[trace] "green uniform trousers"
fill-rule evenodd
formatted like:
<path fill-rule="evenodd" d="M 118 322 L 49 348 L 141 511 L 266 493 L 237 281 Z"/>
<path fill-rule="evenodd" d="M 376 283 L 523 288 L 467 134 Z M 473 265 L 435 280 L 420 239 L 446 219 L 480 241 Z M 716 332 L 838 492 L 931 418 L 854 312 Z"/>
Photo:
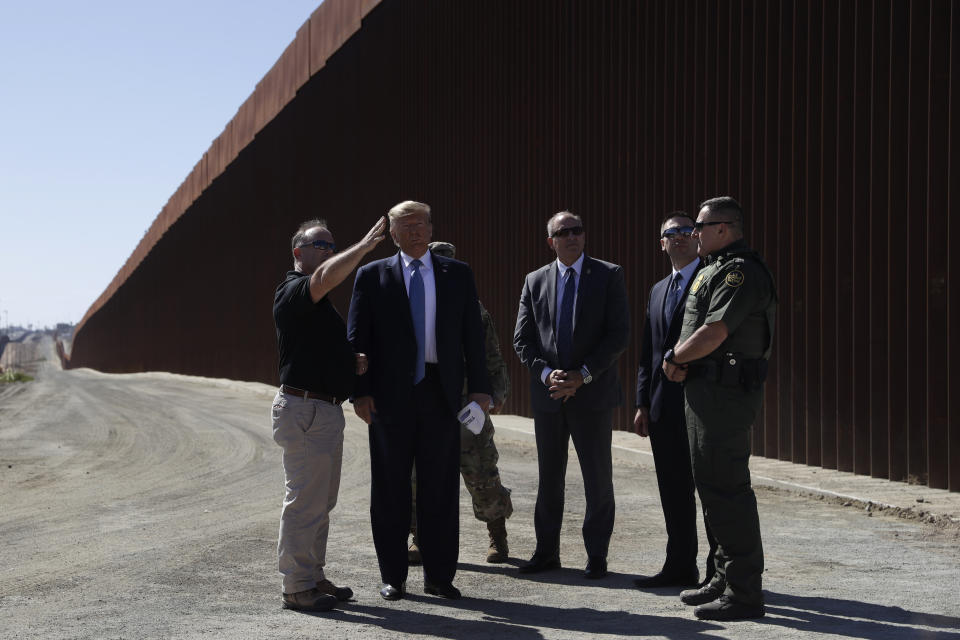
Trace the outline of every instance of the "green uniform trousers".
<path fill-rule="evenodd" d="M 761 578 L 764 561 L 756 498 L 751 485 L 748 463 L 751 449 L 751 428 L 760 408 L 762 391 L 747 392 L 738 386 L 722 386 L 717 382 L 695 377 L 685 383 L 685 409 L 694 480 L 702 503 L 706 520 L 718 544 L 715 558 L 716 572 L 715 580 L 726 579 L 726 595 L 739 602 L 755 606 L 763 602 Z"/>

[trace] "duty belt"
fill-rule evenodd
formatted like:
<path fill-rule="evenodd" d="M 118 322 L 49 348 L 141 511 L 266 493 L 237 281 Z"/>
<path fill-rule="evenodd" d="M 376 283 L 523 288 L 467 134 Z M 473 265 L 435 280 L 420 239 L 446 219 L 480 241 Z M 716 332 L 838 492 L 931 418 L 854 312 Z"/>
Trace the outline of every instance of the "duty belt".
<path fill-rule="evenodd" d="M 767 376 L 768 362 L 765 358 L 753 359 L 744 359 L 739 354 L 727 353 L 721 358 L 708 358 L 688 363 L 687 379 L 701 378 L 718 383 L 723 386 L 740 386 L 749 391 L 759 389 Z"/>
<path fill-rule="evenodd" d="M 328 394 L 300 389 L 289 385 L 283 384 L 280 389 L 282 393 L 294 395 L 306 399 L 310 399 L 319 400 L 338 405 L 345 401 L 345 397 L 338 398 Z"/>

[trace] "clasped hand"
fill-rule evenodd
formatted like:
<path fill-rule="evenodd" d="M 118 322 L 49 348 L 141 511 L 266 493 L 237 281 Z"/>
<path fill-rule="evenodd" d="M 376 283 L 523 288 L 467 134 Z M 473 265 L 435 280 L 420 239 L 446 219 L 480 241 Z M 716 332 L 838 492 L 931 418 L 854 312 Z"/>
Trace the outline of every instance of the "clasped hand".
<path fill-rule="evenodd" d="M 580 371 L 575 370 L 567 371 L 555 369 L 548 376 L 546 381 L 552 399 L 561 399 L 564 403 L 570 398 L 574 396 L 578 388 L 583 385 L 583 377 Z"/>

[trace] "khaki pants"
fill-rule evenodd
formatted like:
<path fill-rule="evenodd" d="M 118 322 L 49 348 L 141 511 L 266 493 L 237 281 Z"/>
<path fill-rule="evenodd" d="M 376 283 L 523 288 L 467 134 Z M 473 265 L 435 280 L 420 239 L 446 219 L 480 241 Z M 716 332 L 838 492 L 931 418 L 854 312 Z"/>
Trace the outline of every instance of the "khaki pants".
<path fill-rule="evenodd" d="M 336 504 L 340 480 L 345 422 L 341 406 L 318 400 L 305 400 L 296 396 L 277 392 L 272 409 L 273 438 L 283 449 L 282 457 L 286 491 L 281 514 L 278 545 L 279 570 L 282 576 L 283 593 L 293 593 L 310 589 L 324 579 L 325 552 L 329 528 L 329 514 Z"/>

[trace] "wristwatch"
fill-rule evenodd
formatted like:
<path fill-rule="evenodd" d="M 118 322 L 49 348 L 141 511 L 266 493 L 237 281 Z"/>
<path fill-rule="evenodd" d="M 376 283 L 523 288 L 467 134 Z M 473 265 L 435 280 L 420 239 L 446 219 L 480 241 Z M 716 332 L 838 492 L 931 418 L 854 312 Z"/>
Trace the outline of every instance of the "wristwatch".
<path fill-rule="evenodd" d="M 683 366 L 683 363 L 676 362 L 674 359 L 674 348 L 670 348 L 664 355 L 664 360 L 672 365 L 677 366 Z"/>
<path fill-rule="evenodd" d="M 590 383 L 593 379 L 593 377 L 590 373 L 586 366 L 582 366 L 580 372 L 583 378 L 583 383 L 586 384 Z"/>

